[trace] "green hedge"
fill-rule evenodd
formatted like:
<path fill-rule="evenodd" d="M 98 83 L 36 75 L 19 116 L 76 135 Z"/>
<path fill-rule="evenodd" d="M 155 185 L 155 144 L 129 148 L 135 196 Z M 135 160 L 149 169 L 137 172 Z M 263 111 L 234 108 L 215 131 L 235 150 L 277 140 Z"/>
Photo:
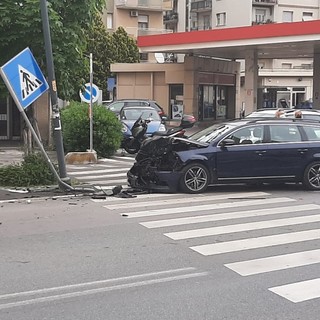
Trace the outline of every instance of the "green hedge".
<path fill-rule="evenodd" d="M 20 164 L 11 165 L 0 167 L 0 186 L 24 187 L 44 185 L 49 185 L 55 183 L 55 176 L 51 171 L 49 166 L 47 162 L 44 158 L 42 154 L 38 153 L 33 153 L 25 157 Z"/>
<path fill-rule="evenodd" d="M 61 110 L 61 117 L 64 146 L 66 152 L 82 152 L 87 151 L 90 147 L 90 130 L 89 109 L 88 104 L 73 101 L 66 107 Z M 119 149 L 122 138 L 121 123 L 113 112 L 100 105 L 93 105 L 93 148 L 97 153 L 98 157 L 108 157 L 114 154 Z"/>

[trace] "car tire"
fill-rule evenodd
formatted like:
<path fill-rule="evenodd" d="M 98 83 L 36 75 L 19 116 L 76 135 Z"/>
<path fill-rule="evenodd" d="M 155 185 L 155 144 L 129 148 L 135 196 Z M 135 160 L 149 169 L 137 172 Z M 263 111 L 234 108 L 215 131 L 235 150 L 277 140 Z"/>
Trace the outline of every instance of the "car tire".
<path fill-rule="evenodd" d="M 303 185 L 306 189 L 311 190 L 320 190 L 320 161 L 315 161 L 307 166 L 304 172 L 303 181 Z"/>
<path fill-rule="evenodd" d="M 180 182 L 180 188 L 183 192 L 190 193 L 194 194 L 203 192 L 206 190 L 209 183 L 210 175 L 208 169 L 203 164 L 199 163 L 192 163 L 183 168 L 182 175 Z"/>

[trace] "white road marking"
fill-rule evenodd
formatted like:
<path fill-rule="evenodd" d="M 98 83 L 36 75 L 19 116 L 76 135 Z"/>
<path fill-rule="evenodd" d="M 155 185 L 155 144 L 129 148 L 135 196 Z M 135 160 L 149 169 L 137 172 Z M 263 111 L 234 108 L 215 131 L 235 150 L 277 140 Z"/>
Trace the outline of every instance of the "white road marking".
<path fill-rule="evenodd" d="M 116 168 L 114 167 L 110 169 L 92 170 L 91 170 L 76 172 L 70 172 L 73 176 L 82 175 L 101 173 L 101 174 L 104 173 L 122 172 L 126 174 L 127 173 L 129 169 L 123 168 Z"/>
<path fill-rule="evenodd" d="M 252 249 L 274 246 L 278 245 L 294 243 L 312 240 L 320 239 L 320 229 L 311 230 L 296 232 L 275 235 L 259 237 L 246 239 L 230 241 L 219 243 L 209 244 L 190 247 L 193 250 L 205 256 L 212 255 L 234 252 Z"/>
<path fill-rule="evenodd" d="M 117 202 L 120 204 L 125 203 L 128 208 L 129 203 L 128 200 L 130 200 L 130 205 L 135 205 L 139 201 L 142 199 L 152 199 L 156 198 L 175 197 L 176 199 L 177 195 L 178 194 L 174 194 L 170 193 L 169 194 L 163 193 L 159 193 L 151 194 L 147 193 L 143 194 L 143 193 L 136 196 L 138 197 L 127 199 L 129 198 L 119 198 L 111 196 L 112 197 L 107 197 L 107 199 L 91 199 L 92 201 L 99 202 Z M 110 190 L 110 186 L 101 186 L 103 190 L 108 189 Z M 99 190 L 100 186 L 96 186 L 98 191 Z M 106 207 L 108 206 L 103 206 Z"/>
<path fill-rule="evenodd" d="M 124 175 L 123 173 L 118 173 L 116 174 L 99 175 L 87 176 L 83 176 L 77 177 L 77 179 L 82 180 L 93 180 L 99 178 L 103 179 L 104 177 L 107 181 L 108 179 L 109 178 L 122 177 L 123 179 Z"/>
<path fill-rule="evenodd" d="M 150 210 L 146 210 L 135 212 L 131 212 L 127 210 L 124 213 L 128 214 L 128 217 L 131 218 L 143 217 L 159 215 L 165 215 L 179 213 L 194 212 L 210 210 L 216 210 L 228 208 L 235 208 L 247 206 L 262 205 L 266 205 L 266 199 L 261 200 L 237 201 L 234 202 L 220 203 L 205 205 L 193 206 L 173 208 L 169 208 Z M 270 204 L 290 202 L 296 201 L 297 200 L 283 197 L 281 198 L 271 198 L 267 200 L 267 203 Z"/>
<path fill-rule="evenodd" d="M 301 302 L 317 298 L 320 298 L 320 278 L 316 278 L 318 279 L 314 279 L 295 283 L 269 288 L 269 290 L 286 299 L 295 303 Z"/>
<path fill-rule="evenodd" d="M 262 192 L 249 192 L 247 193 L 231 193 L 226 195 L 224 192 L 224 194 L 204 195 L 188 196 L 187 198 L 175 199 L 155 201 L 152 202 L 152 206 L 162 205 L 164 206 L 172 204 L 185 203 L 205 202 L 215 200 L 229 200 L 229 199 L 234 197 L 251 198 L 259 196 L 265 196 L 269 195 L 269 194 Z M 146 201 L 148 202 L 141 202 L 136 204 L 134 208 L 142 207 L 146 207 L 144 206 L 150 207 L 150 201 Z M 114 209 L 127 208 L 128 206 L 124 204 L 119 206 L 113 205 L 107 206 L 107 208 L 112 210 Z"/>
<path fill-rule="evenodd" d="M 196 229 L 169 233 L 164 233 L 164 235 L 174 240 L 179 240 L 195 238 L 234 233 L 248 231 L 266 229 L 303 224 L 311 223 L 316 222 L 320 222 L 320 215 L 311 215 L 307 216 L 303 215 L 305 216 L 299 217 L 288 218 L 246 223 L 238 224 L 222 226 Z"/>
<path fill-rule="evenodd" d="M 292 206 L 273 208 L 252 210 L 246 211 L 236 212 L 217 214 L 196 216 L 163 220 L 151 221 L 139 223 L 148 228 L 159 228 L 163 227 L 183 225 L 214 221 L 220 221 L 232 219 L 238 219 L 243 218 L 254 217 L 277 214 L 286 213 L 290 212 L 290 213 L 302 211 L 315 210 L 319 210 L 320 206 L 313 204 L 308 204 L 306 205 Z"/>
<path fill-rule="evenodd" d="M 293 253 L 289 254 L 280 255 L 257 259 L 250 260 L 231 263 L 224 265 L 228 268 L 243 276 L 247 276 L 252 275 L 281 270 L 303 266 L 320 263 L 320 249 L 316 249 L 318 250 L 313 250 Z"/>
<path fill-rule="evenodd" d="M 119 163 L 119 159 L 104 158 L 103 159 L 99 159 L 99 162 L 110 162 L 114 163 L 115 162 Z M 134 158 L 133 161 L 134 163 Z"/>
<path fill-rule="evenodd" d="M 115 186 L 116 185 L 122 185 L 127 186 L 128 184 L 128 183 L 127 179 L 115 179 L 113 180 L 107 179 L 103 180 L 98 180 L 90 181 L 90 184 L 95 186 L 97 188 L 109 189 Z"/>
<path fill-rule="evenodd" d="M 30 291 L 25 292 L 21 292 L 3 295 L 0 296 L 0 300 L 16 299 L 20 297 L 25 297 L 30 298 L 25 300 L 17 301 L 6 303 L 0 303 L 0 310 L 16 307 L 45 302 L 65 299 L 67 298 L 83 296 L 105 292 L 136 287 L 181 280 L 204 276 L 208 275 L 208 272 L 193 272 L 196 268 L 184 268 L 180 269 L 168 270 L 160 272 L 149 273 L 131 276 L 84 283 L 66 286 L 56 287 Z M 33 298 L 31 298 L 32 296 L 48 294 L 52 292 L 62 292 L 63 293 Z M 63 292 L 74 289 L 78 289 L 79 288 L 83 288 L 83 290 L 73 292 Z M 88 289 L 89 286 L 105 285 L 103 287 Z M 163 277 L 162 276 L 169 274 L 176 274 L 171 276 Z M 140 279 L 142 278 L 147 278 L 140 281 L 135 281 L 136 279 Z M 120 282 L 119 284 L 111 284 L 115 282 Z M 128 283 L 120 283 L 128 280 Z M 178 274 L 183 273 L 185 274 Z M 156 277 L 158 278 L 151 278 Z"/>

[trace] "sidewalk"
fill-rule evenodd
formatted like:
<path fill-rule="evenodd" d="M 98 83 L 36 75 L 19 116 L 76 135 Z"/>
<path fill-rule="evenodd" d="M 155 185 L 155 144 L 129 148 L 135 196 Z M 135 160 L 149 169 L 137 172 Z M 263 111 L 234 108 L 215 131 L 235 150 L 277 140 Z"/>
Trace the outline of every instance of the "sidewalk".
<path fill-rule="evenodd" d="M 20 163 L 23 159 L 24 155 L 24 153 L 20 148 L 8 147 L 0 147 L 0 167 L 3 166 Z"/>

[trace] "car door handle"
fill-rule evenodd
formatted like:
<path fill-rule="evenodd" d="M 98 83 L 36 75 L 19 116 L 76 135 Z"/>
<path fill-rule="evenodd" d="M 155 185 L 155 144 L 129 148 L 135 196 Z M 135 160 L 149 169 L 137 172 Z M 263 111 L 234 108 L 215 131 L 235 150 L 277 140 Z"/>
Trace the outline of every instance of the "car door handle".
<path fill-rule="evenodd" d="M 266 153 L 266 150 L 261 150 L 259 151 L 255 151 L 255 152 L 257 155 L 261 156 Z"/>
<path fill-rule="evenodd" d="M 303 154 L 307 152 L 309 150 L 307 149 L 298 149 L 298 152 L 301 154 Z"/>

